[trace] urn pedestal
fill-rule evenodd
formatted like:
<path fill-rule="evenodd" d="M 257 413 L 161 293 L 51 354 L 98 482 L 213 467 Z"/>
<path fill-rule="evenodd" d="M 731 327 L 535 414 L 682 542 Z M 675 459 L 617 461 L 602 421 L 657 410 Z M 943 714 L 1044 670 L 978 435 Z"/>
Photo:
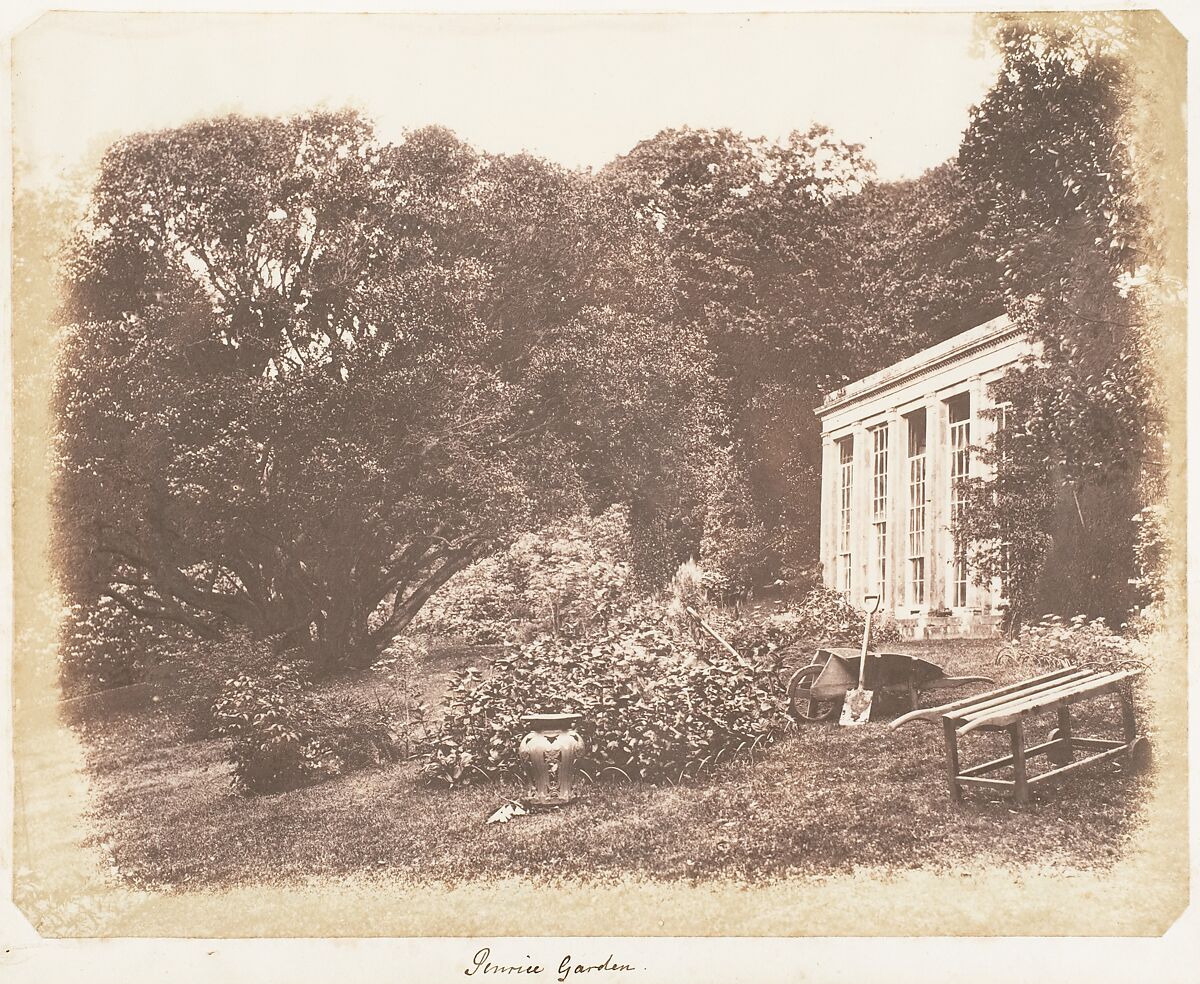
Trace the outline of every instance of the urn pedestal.
<path fill-rule="evenodd" d="M 574 729 L 581 717 L 577 714 L 533 714 L 523 716 L 521 720 L 531 728 L 519 746 L 519 754 L 526 776 L 526 798 L 532 808 L 543 808 L 564 805 L 572 800 L 577 771 L 575 763 L 584 750 L 584 742 Z"/>

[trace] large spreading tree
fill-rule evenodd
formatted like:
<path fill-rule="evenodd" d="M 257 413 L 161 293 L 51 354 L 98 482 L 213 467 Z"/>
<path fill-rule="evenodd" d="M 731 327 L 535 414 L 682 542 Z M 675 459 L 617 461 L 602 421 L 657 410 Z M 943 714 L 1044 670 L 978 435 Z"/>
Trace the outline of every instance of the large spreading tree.
<path fill-rule="evenodd" d="M 108 634 L 213 637 L 235 629 L 274 638 L 328 667 L 373 658 L 443 583 L 478 557 L 559 515 L 615 501 L 687 470 L 706 440 L 706 356 L 675 316 L 675 287 L 656 241 L 635 225 L 610 187 L 530 157 L 483 156 L 440 128 L 415 132 L 398 145 L 384 144 L 355 113 L 317 113 L 284 119 L 230 117 L 120 140 L 105 155 L 85 222 L 69 246 L 68 304 L 56 391 L 58 478 L 55 500 L 57 565 L 64 594 L 81 622 L 114 611 Z"/>

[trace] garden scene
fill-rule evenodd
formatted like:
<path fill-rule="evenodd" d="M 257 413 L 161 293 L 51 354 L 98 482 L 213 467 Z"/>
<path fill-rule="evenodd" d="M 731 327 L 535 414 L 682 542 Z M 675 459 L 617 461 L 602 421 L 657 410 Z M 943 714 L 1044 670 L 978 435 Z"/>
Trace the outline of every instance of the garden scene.
<path fill-rule="evenodd" d="M 165 894 L 347 879 L 456 885 L 476 881 L 766 885 L 860 874 L 1106 873 L 1131 853 L 1175 755 L 1155 693 L 1181 693 L 1185 463 L 1172 453 L 1184 280 L 1172 210 L 1183 210 L 1183 171 L 1162 148 L 1180 126 L 1137 68 L 1164 44 L 1164 24 L 1117 12 L 1071 18 L 981 16 L 978 32 L 998 71 L 965 120 L 957 153 L 911 180 L 881 179 L 865 148 L 818 124 L 778 139 L 683 125 L 647 137 L 600 168 L 568 168 L 532 153 L 491 153 L 437 124 L 391 136 L 359 109 L 207 116 L 110 140 L 81 180 L 57 190 L 15 185 L 15 322 L 37 328 L 13 351 L 18 399 L 46 410 L 16 436 L 14 469 L 34 490 L 15 502 L 19 554 L 44 554 L 53 577 L 18 579 L 14 680 L 47 683 L 53 716 L 80 743 L 86 840 L 114 885 Z M 911 408 L 881 404 L 880 422 L 827 425 L 862 382 L 943 370 L 965 337 L 992 354 L 991 330 L 1023 353 Z M 39 707 L 17 700 L 18 733 Z"/>
<path fill-rule="evenodd" d="M 835 594 L 818 588 L 792 606 L 780 597 L 734 612 L 709 609 L 687 567 L 667 594 L 605 618 L 624 576 L 623 566 L 591 541 L 562 540 L 552 581 L 577 589 L 552 596 L 559 628 L 525 643 L 468 642 L 463 636 L 417 636 L 393 647 L 372 667 L 306 686 L 292 671 L 232 678 L 213 709 L 194 679 L 162 684 L 155 710 L 113 710 L 82 726 L 97 791 L 95 826 L 119 876 L 140 887 L 164 889 L 347 874 L 444 880 L 496 877 L 698 879 L 720 877 L 755 883 L 880 865 L 947 870 L 1026 865 L 1034 841 L 1039 863 L 1069 871 L 1111 865 L 1136 827 L 1150 776 L 1117 765 L 1099 782 L 1068 778 L 1021 815 L 1002 797 L 979 795 L 966 815 L 948 802 L 939 736 L 929 725 L 889 732 L 884 723 L 904 708 L 882 699 L 874 722 L 856 730 L 790 716 L 786 671 L 808 661 L 817 642 L 861 641 L 862 619 Z M 1114 665 L 1141 664 L 1145 647 L 1097 625 L 1049 626 L 1029 630 L 1016 642 L 957 640 L 889 647 L 919 653 L 959 674 L 986 670 L 1001 684 L 1069 660 L 1102 658 Z M 508 823 L 484 823 L 497 808 L 526 794 L 517 748 L 527 729 L 519 715 L 544 708 L 577 710 L 586 747 L 575 799 L 569 806 L 515 816 Z M 518 592 L 487 562 L 420 619 L 420 628 L 492 638 L 513 628 L 502 602 Z M 672 614 L 682 596 L 749 655 L 745 667 Z M 1114 709 L 1099 701 L 1080 722 L 1113 734 Z M 993 735 L 977 750 L 981 758 L 1003 751 Z M 599 561 L 583 568 L 581 552 Z M 238 651 L 238 666 L 254 656 Z"/>

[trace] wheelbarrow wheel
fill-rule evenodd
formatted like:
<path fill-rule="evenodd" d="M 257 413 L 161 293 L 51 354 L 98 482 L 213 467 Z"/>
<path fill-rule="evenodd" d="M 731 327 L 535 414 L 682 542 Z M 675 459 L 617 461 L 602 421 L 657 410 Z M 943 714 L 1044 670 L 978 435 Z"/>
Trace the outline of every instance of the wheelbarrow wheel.
<path fill-rule="evenodd" d="M 799 720 L 817 722 L 828 720 L 836 713 L 840 701 L 817 699 L 812 694 L 812 688 L 817 678 L 824 668 L 824 664 L 813 664 L 795 672 L 789 680 L 788 687 L 791 714 Z"/>

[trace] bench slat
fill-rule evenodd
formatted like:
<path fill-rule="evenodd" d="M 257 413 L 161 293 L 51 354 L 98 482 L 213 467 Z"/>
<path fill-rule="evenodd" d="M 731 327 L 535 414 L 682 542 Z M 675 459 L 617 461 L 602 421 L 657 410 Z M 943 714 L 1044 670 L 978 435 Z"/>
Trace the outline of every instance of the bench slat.
<path fill-rule="evenodd" d="M 1087 681 L 1095 675 L 1095 671 L 1081 669 L 1059 678 L 1022 687 L 1008 694 L 998 696 L 987 701 L 979 702 L 952 712 L 946 715 L 960 721 L 969 720 L 994 708 L 1011 703 L 1022 701 L 1030 697 Z"/>
<path fill-rule="evenodd" d="M 1087 685 L 1110 676 L 1110 674 L 1087 670 L 1079 672 L 1071 676 L 1036 687 L 1025 689 L 992 701 L 985 705 L 968 709 L 964 712 L 957 712 L 952 715 L 957 721 L 969 721 L 984 716 L 991 716 L 995 714 L 1026 703 L 1030 700 L 1068 692 L 1080 686 Z"/>
<path fill-rule="evenodd" d="M 1012 693 L 1028 686 L 1061 678 L 1069 674 L 1081 672 L 1074 667 L 1066 667 L 1029 680 L 1002 686 L 986 692 L 934 707 L 914 710 L 890 722 L 889 728 L 893 729 L 915 720 L 936 721 L 938 717 L 946 716 L 953 712 L 984 701 Z"/>
<path fill-rule="evenodd" d="M 1115 689 L 1125 681 L 1137 675 L 1141 671 L 1121 671 L 1098 680 L 1073 687 L 1059 694 L 1052 694 L 1045 696 L 1036 696 L 1025 702 L 1014 706 L 1005 705 L 998 709 L 971 720 L 956 731 L 960 737 L 982 726 L 1003 727 L 1010 725 L 1027 713 L 1071 702 L 1084 696 L 1094 696 L 1104 691 Z"/>

